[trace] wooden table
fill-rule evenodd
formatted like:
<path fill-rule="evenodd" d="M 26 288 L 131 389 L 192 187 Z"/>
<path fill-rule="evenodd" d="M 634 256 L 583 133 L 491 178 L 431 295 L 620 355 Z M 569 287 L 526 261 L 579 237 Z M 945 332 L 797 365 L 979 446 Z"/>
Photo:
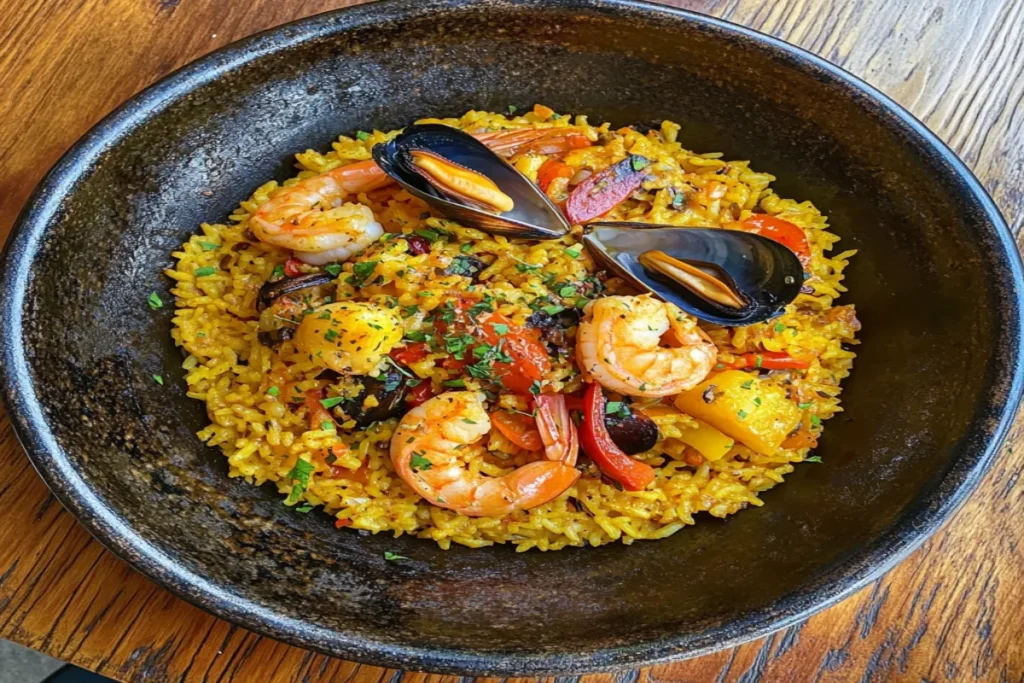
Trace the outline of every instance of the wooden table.
<path fill-rule="evenodd" d="M 1015 681 L 1024 679 L 1024 484 L 1024 433 L 1019 422 L 983 484 L 949 525 L 892 572 L 854 596 L 799 625 L 732 650 L 627 674 L 584 677 L 586 681 Z M 5 416 L 0 421 L 0 635 L 120 680 L 357 681 L 455 681 L 443 677 L 395 672 L 328 658 L 266 639 L 205 614 L 149 582 L 102 548 L 53 499 L 27 462 Z M 959 153 L 992 194 L 1018 235 L 1024 225 L 1024 0 L 676 0 L 668 3 L 729 19 L 808 48 L 871 82 L 906 106 Z M 159 77 L 216 47 L 288 20 L 350 4 L 357 0 L 63 0 L 7 0 L 0 20 L 0 228 L 5 236 L 32 187 L 74 140 L 111 109 Z"/>

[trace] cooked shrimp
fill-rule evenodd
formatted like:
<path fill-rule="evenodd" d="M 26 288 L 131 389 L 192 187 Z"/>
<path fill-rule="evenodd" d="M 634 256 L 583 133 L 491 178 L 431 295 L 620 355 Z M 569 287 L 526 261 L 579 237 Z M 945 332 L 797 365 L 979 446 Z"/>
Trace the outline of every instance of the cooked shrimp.
<path fill-rule="evenodd" d="M 461 450 L 486 436 L 492 428 L 482 392 L 445 392 L 428 400 L 405 415 L 391 438 L 391 457 L 397 472 L 408 485 L 430 503 L 469 516 L 502 517 L 515 511 L 533 508 L 559 496 L 575 482 L 579 475 L 574 466 L 578 444 L 575 427 L 569 418 L 562 396 L 547 397 L 537 403 L 539 415 L 543 411 L 544 419 L 538 418 L 538 428 L 545 446 L 545 460 L 529 463 L 504 476 L 492 477 L 470 471 L 459 455 Z"/>
<path fill-rule="evenodd" d="M 281 189 L 259 207 L 250 218 L 249 224 L 255 236 L 264 243 L 294 251 L 296 258 L 313 265 L 344 261 L 364 250 L 384 233 L 383 228 L 369 208 L 360 204 L 343 202 L 346 197 L 376 189 L 390 183 L 390 179 L 372 159 L 338 167 Z M 509 130 L 475 135 L 496 152 L 509 154 L 528 149 L 554 153 L 591 144 L 579 130 L 571 128 Z"/>
<path fill-rule="evenodd" d="M 693 387 L 704 379 L 716 362 L 717 348 L 691 317 L 672 304 L 646 296 L 614 296 L 597 299 L 586 306 L 577 334 L 577 362 L 588 381 L 596 381 L 610 390 L 632 396 L 659 397 L 677 394 Z"/>

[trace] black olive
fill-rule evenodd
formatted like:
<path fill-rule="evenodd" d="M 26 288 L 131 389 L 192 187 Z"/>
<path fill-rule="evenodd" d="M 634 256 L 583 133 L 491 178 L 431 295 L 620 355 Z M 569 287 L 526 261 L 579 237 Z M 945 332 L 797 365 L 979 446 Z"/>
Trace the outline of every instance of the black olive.
<path fill-rule="evenodd" d="M 578 325 L 580 318 L 580 311 L 574 307 L 565 309 L 553 315 L 541 310 L 536 311 L 528 317 L 526 323 L 527 327 L 538 329 L 542 331 L 544 340 L 555 347 L 564 347 L 568 343 L 567 334 L 569 330 Z"/>
<path fill-rule="evenodd" d="M 414 255 L 422 255 L 431 252 L 431 242 L 422 236 L 412 235 L 407 235 L 403 237 L 406 241 L 408 245 L 408 252 Z"/>
<path fill-rule="evenodd" d="M 272 348 L 285 341 L 292 339 L 295 334 L 296 328 L 290 327 L 282 327 L 275 330 L 269 331 L 260 331 L 257 336 L 261 344 Z"/>
<path fill-rule="evenodd" d="M 342 402 L 338 405 L 347 417 L 355 421 L 357 427 L 364 428 L 373 423 L 396 417 L 404 411 L 406 387 L 403 375 L 396 370 L 389 370 L 376 377 L 366 376 L 359 378 L 363 388 L 356 397 Z M 379 405 L 369 408 L 364 407 L 364 400 L 371 395 L 377 399 Z"/>
<path fill-rule="evenodd" d="M 325 273 L 314 273 L 291 278 L 286 278 L 274 281 L 269 281 L 260 288 L 257 300 L 257 309 L 262 310 L 268 307 L 279 297 L 302 289 L 326 285 L 334 280 L 334 276 Z"/>
<path fill-rule="evenodd" d="M 631 410 L 624 404 L 622 409 L 613 415 L 605 414 L 605 426 L 613 442 L 627 455 L 633 455 L 647 451 L 655 446 L 659 436 L 659 431 L 655 422 L 641 412 Z"/>
<path fill-rule="evenodd" d="M 444 270 L 444 274 L 449 275 L 458 275 L 471 278 L 474 283 L 479 281 L 478 276 L 488 265 L 476 257 L 465 255 L 457 255 L 451 262 L 448 267 Z"/>

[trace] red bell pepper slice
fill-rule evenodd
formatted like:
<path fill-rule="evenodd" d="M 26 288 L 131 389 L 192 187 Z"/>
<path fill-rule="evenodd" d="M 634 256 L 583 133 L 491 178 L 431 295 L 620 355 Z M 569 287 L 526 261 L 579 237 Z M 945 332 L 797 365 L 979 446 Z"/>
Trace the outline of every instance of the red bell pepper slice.
<path fill-rule="evenodd" d="M 765 351 L 756 353 L 747 353 L 737 356 L 736 360 L 730 363 L 723 364 L 732 369 L 755 368 L 770 370 L 795 369 L 807 369 L 810 365 L 810 361 L 792 357 L 784 352 L 776 352 Z"/>
<path fill-rule="evenodd" d="M 647 175 L 644 170 L 651 163 L 649 159 L 638 155 L 630 155 L 623 160 L 590 177 L 578 185 L 566 200 L 565 212 L 570 224 L 582 224 L 608 212 L 627 198 L 640 187 Z"/>
<path fill-rule="evenodd" d="M 583 450 L 598 466 L 605 475 L 622 485 L 624 489 L 631 491 L 641 491 L 654 480 L 656 475 L 653 468 L 627 455 L 617 447 L 611 438 L 605 425 L 605 402 L 602 389 L 598 383 L 594 382 L 589 384 L 584 397 L 584 419 L 580 431 L 580 439 Z"/>
<path fill-rule="evenodd" d="M 433 397 L 434 392 L 430 381 L 424 380 L 414 387 L 410 388 L 406 393 L 405 400 L 407 407 L 412 408 L 416 407 Z"/>
<path fill-rule="evenodd" d="M 793 223 L 765 214 L 754 214 L 740 224 L 743 230 L 764 236 L 785 246 L 795 253 L 803 266 L 807 267 L 811 257 L 810 248 L 804 231 Z"/>
<path fill-rule="evenodd" d="M 388 354 L 391 358 L 400 364 L 406 366 L 423 360 L 429 355 L 430 351 L 429 347 L 425 343 L 419 342 L 415 342 L 401 348 L 394 349 Z"/>
<path fill-rule="evenodd" d="M 575 173 L 571 167 L 564 163 L 553 159 L 549 159 L 539 168 L 537 179 L 538 184 L 542 191 L 546 192 L 553 181 L 557 178 L 571 178 Z"/>

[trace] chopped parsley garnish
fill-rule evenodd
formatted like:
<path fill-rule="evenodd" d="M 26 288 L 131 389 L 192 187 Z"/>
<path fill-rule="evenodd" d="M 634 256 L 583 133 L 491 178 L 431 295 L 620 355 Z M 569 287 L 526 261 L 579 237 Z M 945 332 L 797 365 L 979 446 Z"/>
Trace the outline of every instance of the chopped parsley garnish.
<path fill-rule="evenodd" d="M 460 246 L 460 251 L 463 253 L 468 253 L 472 248 L 472 243 L 467 242 Z"/>
<path fill-rule="evenodd" d="M 371 260 L 354 264 L 353 269 L 353 275 L 356 281 L 352 284 L 360 285 L 369 277 L 374 273 L 378 262 L 377 260 Z"/>
<path fill-rule="evenodd" d="M 265 393 L 273 397 L 277 397 L 279 395 L 280 391 L 279 387 L 275 386 L 271 386 Z"/>
<path fill-rule="evenodd" d="M 565 310 L 565 306 L 555 305 L 549 305 L 547 306 L 543 306 L 541 310 L 550 315 L 556 315 L 561 312 Z"/>
<path fill-rule="evenodd" d="M 541 385 L 540 381 L 536 380 L 530 385 L 529 389 L 530 393 L 534 395 L 540 395 L 541 391 Z"/>
<path fill-rule="evenodd" d="M 370 135 L 367 132 L 363 131 L 357 131 L 356 135 L 357 139 L 361 141 L 365 141 L 369 139 Z"/>
<path fill-rule="evenodd" d="M 286 476 L 295 482 L 286 501 L 286 505 L 294 505 L 305 491 L 308 486 L 311 474 L 314 470 L 313 464 L 300 458 L 296 462 L 292 469 L 288 472 Z"/>
<path fill-rule="evenodd" d="M 199 241 L 198 243 L 204 251 L 211 251 L 216 249 L 220 246 L 215 243 L 203 241 Z"/>
<path fill-rule="evenodd" d="M 451 274 L 467 277 L 473 277 L 480 270 L 478 261 L 467 256 L 458 255 L 454 258 L 448 266 L 447 271 Z"/>
<path fill-rule="evenodd" d="M 566 254 L 573 258 L 578 258 L 581 253 L 580 249 L 577 247 L 570 247 L 572 248 L 567 248 L 562 251 Z"/>
<path fill-rule="evenodd" d="M 478 422 L 477 421 L 466 418 L 462 418 L 462 422 L 469 424 L 478 424 Z"/>
<path fill-rule="evenodd" d="M 819 427 L 821 424 L 820 418 L 816 415 L 812 415 L 811 418 L 811 424 L 815 427 Z"/>
<path fill-rule="evenodd" d="M 338 337 L 338 332 L 333 329 L 329 329 L 324 336 L 325 341 L 332 341 Z"/>
<path fill-rule="evenodd" d="M 517 110 L 517 107 L 514 105 L 509 105 L 507 109 L 507 115 L 510 116 L 514 114 Z"/>
<path fill-rule="evenodd" d="M 774 330 L 777 332 L 782 332 L 786 329 L 786 325 L 780 322 L 776 322 L 774 326 Z"/>
<path fill-rule="evenodd" d="M 450 380 L 445 381 L 441 384 L 446 387 L 457 388 L 465 388 L 465 383 L 464 379 L 458 378 L 460 379 Z"/>
<path fill-rule="evenodd" d="M 804 462 L 821 463 L 822 461 L 820 456 L 815 455 L 813 456 L 805 457 L 803 461 Z"/>
<path fill-rule="evenodd" d="M 326 409 L 330 409 L 338 405 L 344 401 L 344 397 L 331 397 L 320 400 L 321 405 Z"/>
<path fill-rule="evenodd" d="M 194 273 L 196 277 L 204 277 L 212 275 L 217 272 L 217 267 L 207 266 L 196 269 Z"/>
<path fill-rule="evenodd" d="M 804 402 L 797 405 L 800 410 L 805 410 L 811 407 L 812 407 L 813 403 L 811 402 Z"/>
<path fill-rule="evenodd" d="M 755 357 L 755 365 L 757 368 L 761 368 L 763 363 L 763 358 L 760 354 Z"/>
<path fill-rule="evenodd" d="M 404 317 L 410 317 L 416 314 L 419 310 L 419 306 L 415 304 L 403 307 L 401 314 Z"/>
<path fill-rule="evenodd" d="M 491 325 L 494 331 L 494 332 L 500 336 L 504 336 L 508 333 L 509 329 L 508 325 L 503 323 L 495 323 Z"/>
<path fill-rule="evenodd" d="M 540 270 L 542 266 L 528 263 L 520 260 L 513 257 L 513 258 L 517 263 L 516 268 L 520 273 L 535 272 Z"/>
<path fill-rule="evenodd" d="M 636 155 L 631 155 L 630 160 L 631 166 L 634 171 L 639 171 L 646 167 L 651 163 L 650 160 L 642 156 Z"/>
<path fill-rule="evenodd" d="M 445 349 L 457 360 L 464 360 L 465 353 L 469 346 L 473 344 L 475 340 L 471 335 L 465 334 L 457 334 L 453 335 L 448 335 L 443 338 L 445 343 Z"/>
<path fill-rule="evenodd" d="M 748 415 L 747 411 L 742 410 L 737 411 L 737 415 L 740 420 L 744 420 Z"/>
<path fill-rule="evenodd" d="M 397 561 L 410 559 L 390 551 L 384 551 L 384 559 L 388 561 Z"/>
<path fill-rule="evenodd" d="M 339 264 L 329 264 L 324 267 L 324 271 L 331 275 L 335 277 L 342 271 L 342 266 Z"/>
<path fill-rule="evenodd" d="M 406 332 L 404 336 L 405 338 L 415 342 L 425 343 L 430 341 L 433 336 L 421 331 L 413 330 L 407 332 Z"/>
<path fill-rule="evenodd" d="M 148 298 L 148 303 L 151 308 L 155 310 L 160 308 L 163 306 L 163 302 L 159 295 L 155 292 L 152 292 Z"/>
<path fill-rule="evenodd" d="M 628 415 L 629 411 L 625 403 L 620 401 L 609 401 L 606 405 L 606 415 L 615 415 L 619 414 Z"/>
<path fill-rule="evenodd" d="M 164 384 L 164 381 L 161 375 L 155 374 L 151 376 L 157 384 L 162 385 Z"/>
<path fill-rule="evenodd" d="M 301 513 L 308 513 L 312 511 L 313 507 L 309 505 L 303 505 L 305 506 L 297 507 L 296 506 L 295 511 Z"/>
<path fill-rule="evenodd" d="M 417 377 L 411 377 L 406 380 L 406 385 L 411 388 L 416 387 L 424 381 Z"/>
<path fill-rule="evenodd" d="M 571 286 L 563 286 L 558 292 L 561 297 L 566 298 L 574 296 L 576 293 L 575 287 Z"/>
<path fill-rule="evenodd" d="M 755 397 L 753 401 L 756 406 L 760 406 L 762 402 L 761 398 L 759 397 Z"/>
<path fill-rule="evenodd" d="M 321 430 L 326 431 L 335 431 L 335 426 L 334 421 L 326 420 L 321 423 Z"/>
<path fill-rule="evenodd" d="M 451 301 L 447 301 L 443 306 L 439 315 L 441 321 L 445 323 L 450 323 L 454 322 L 457 314 L 454 306 Z"/>
<path fill-rule="evenodd" d="M 277 264 L 274 268 L 271 273 L 271 278 L 278 278 L 284 276 L 284 266 L 281 264 Z"/>
<path fill-rule="evenodd" d="M 752 388 L 753 380 L 748 380 L 742 384 L 741 388 L 748 390 Z"/>
<path fill-rule="evenodd" d="M 426 239 L 432 243 L 437 241 L 443 236 L 442 232 L 436 229 L 428 228 L 414 230 L 414 233 Z"/>
<path fill-rule="evenodd" d="M 480 315 L 486 312 L 494 312 L 493 301 L 493 296 L 487 295 L 482 301 L 475 304 L 468 309 L 469 315 L 475 320 Z"/>
<path fill-rule="evenodd" d="M 430 470 L 432 467 L 432 462 L 418 453 L 414 453 L 410 461 L 410 467 L 415 472 Z"/>

